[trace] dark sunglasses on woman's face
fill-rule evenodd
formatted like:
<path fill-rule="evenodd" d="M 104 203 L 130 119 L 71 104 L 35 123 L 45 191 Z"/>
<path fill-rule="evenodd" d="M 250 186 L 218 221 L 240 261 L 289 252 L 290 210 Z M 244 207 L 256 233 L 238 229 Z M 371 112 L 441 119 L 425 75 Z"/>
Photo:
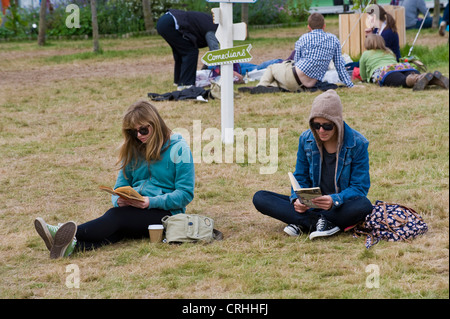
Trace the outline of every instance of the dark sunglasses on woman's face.
<path fill-rule="evenodd" d="M 320 130 L 321 126 L 324 130 L 328 131 L 331 131 L 334 127 L 334 123 L 325 123 L 323 124 L 315 122 L 312 122 L 311 125 L 315 130 Z"/>
<path fill-rule="evenodd" d="M 137 129 L 128 129 L 129 134 L 135 137 L 137 137 L 139 132 L 142 136 L 144 136 L 148 134 L 149 134 L 149 126 L 151 125 L 146 125 L 148 126 L 143 126 L 136 130 Z"/>

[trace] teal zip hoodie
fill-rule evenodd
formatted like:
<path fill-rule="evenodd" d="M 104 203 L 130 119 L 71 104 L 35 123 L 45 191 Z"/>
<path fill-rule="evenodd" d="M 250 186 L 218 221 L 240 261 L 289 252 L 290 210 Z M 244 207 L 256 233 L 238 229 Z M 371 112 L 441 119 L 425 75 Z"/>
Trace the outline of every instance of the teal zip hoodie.
<path fill-rule="evenodd" d="M 162 149 L 164 149 L 169 145 L 167 149 L 161 153 L 161 159 L 157 161 L 148 162 L 142 158 L 135 167 L 133 161 L 125 167 L 126 179 L 122 169 L 119 171 L 116 183 L 114 188 L 125 186 L 130 186 L 143 196 L 149 196 L 149 209 L 154 208 L 170 211 L 172 215 L 184 213 L 187 205 L 191 202 L 194 196 L 195 173 L 192 154 L 188 145 L 184 139 L 180 134 L 172 134 L 169 140 L 163 145 Z M 118 207 L 117 202 L 118 196 L 112 195 L 112 202 L 114 207 Z"/>

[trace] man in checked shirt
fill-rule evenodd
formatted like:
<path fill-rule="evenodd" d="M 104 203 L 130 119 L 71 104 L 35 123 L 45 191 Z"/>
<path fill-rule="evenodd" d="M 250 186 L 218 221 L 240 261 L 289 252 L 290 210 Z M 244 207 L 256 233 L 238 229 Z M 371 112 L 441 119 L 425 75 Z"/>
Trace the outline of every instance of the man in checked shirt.
<path fill-rule="evenodd" d="M 295 92 L 303 87 L 310 88 L 315 86 L 317 81 L 321 81 L 329 67 L 330 61 L 333 61 L 340 80 L 343 83 L 348 87 L 354 87 L 345 66 L 341 51 L 341 45 L 337 37 L 330 33 L 324 32 L 325 24 L 323 15 L 318 13 L 312 13 L 308 19 L 308 26 L 309 32 L 301 36 L 295 44 L 295 50 L 294 61 L 285 61 L 281 63 L 273 64 L 268 67 L 261 78 L 254 94 L 259 89 L 261 93 L 271 91 L 266 87 L 273 87 Z"/>

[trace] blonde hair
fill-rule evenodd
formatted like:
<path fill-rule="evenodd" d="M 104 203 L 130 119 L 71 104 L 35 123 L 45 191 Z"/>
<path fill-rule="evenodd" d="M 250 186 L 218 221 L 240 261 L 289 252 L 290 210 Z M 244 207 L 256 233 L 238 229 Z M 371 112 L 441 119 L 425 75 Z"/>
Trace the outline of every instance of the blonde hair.
<path fill-rule="evenodd" d="M 171 130 L 167 126 L 155 107 L 147 101 L 139 101 L 130 106 L 123 116 L 122 131 L 124 141 L 119 151 L 119 157 L 117 162 L 125 175 L 125 167 L 132 162 L 136 165 L 138 161 L 144 159 L 149 162 L 161 159 L 161 154 L 164 150 L 162 148 L 164 144 L 170 139 Z M 133 131 L 138 126 L 145 126 L 149 124 L 149 136 L 145 143 L 139 141 Z"/>
<path fill-rule="evenodd" d="M 364 42 L 364 46 L 366 50 L 379 50 L 383 51 L 387 54 L 391 54 L 394 55 L 394 54 L 390 49 L 386 47 L 385 42 L 382 36 L 375 34 L 368 34 Z"/>

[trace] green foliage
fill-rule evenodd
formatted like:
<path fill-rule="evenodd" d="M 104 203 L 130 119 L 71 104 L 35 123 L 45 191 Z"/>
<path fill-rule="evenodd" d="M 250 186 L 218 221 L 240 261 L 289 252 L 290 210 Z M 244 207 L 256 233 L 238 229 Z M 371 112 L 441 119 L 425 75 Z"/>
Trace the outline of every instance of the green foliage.
<path fill-rule="evenodd" d="M 354 6 L 351 8 L 355 10 L 360 9 L 362 12 L 369 4 L 370 3 L 375 4 L 376 2 L 377 1 L 365 0 L 354 0 L 353 2 Z"/>
<path fill-rule="evenodd" d="M 413 47 L 412 55 L 416 57 L 429 68 L 434 68 L 442 66 L 448 63 L 449 59 L 449 48 L 448 44 L 444 44 L 431 48 L 428 46 L 417 45 Z M 401 54 L 404 58 L 407 56 L 411 47 L 411 44 L 406 44 L 401 50 Z"/>
<path fill-rule="evenodd" d="M 263 25 L 299 22 L 306 19 L 311 0 L 260 0 L 255 3 L 249 5 L 248 15 L 249 17 L 249 25 Z M 234 19 L 236 21 L 240 21 L 241 17 L 241 4 L 235 4 L 233 9 Z"/>
<path fill-rule="evenodd" d="M 4 27 L 0 28 L 0 32 L 0 36 L 7 36 L 9 33 L 15 36 L 22 35 L 25 31 L 27 24 L 26 20 L 23 17 L 23 9 L 17 7 L 13 1 L 8 10 L 8 14 L 2 19 L 5 19 Z M 2 29 L 6 29 L 3 32 Z"/>
<path fill-rule="evenodd" d="M 144 31 L 145 27 L 142 5 L 142 0 L 97 0 L 97 13 L 99 30 L 99 34 L 121 34 Z M 46 31 L 49 36 L 92 35 L 90 0 L 67 0 L 53 6 L 46 14 Z M 311 0 L 260 0 L 253 4 L 249 4 L 249 25 L 261 25 L 298 22 L 305 19 Z M 21 8 L 15 8 L 13 4 L 3 18 L 6 22 L 0 29 L 0 38 L 25 37 L 32 35 L 37 35 L 37 28 L 32 28 L 33 24 L 39 25 L 39 7 L 29 9 Z M 218 3 L 210 3 L 205 0 L 163 0 L 161 1 L 151 1 L 153 20 L 157 21 L 169 8 L 194 11 L 198 11 L 210 13 L 212 7 L 218 7 Z M 74 4 L 78 6 L 80 15 L 80 28 L 68 28 L 65 21 L 71 13 L 66 11 L 67 4 Z M 241 4 L 234 4 L 234 21 L 241 21 Z"/>

